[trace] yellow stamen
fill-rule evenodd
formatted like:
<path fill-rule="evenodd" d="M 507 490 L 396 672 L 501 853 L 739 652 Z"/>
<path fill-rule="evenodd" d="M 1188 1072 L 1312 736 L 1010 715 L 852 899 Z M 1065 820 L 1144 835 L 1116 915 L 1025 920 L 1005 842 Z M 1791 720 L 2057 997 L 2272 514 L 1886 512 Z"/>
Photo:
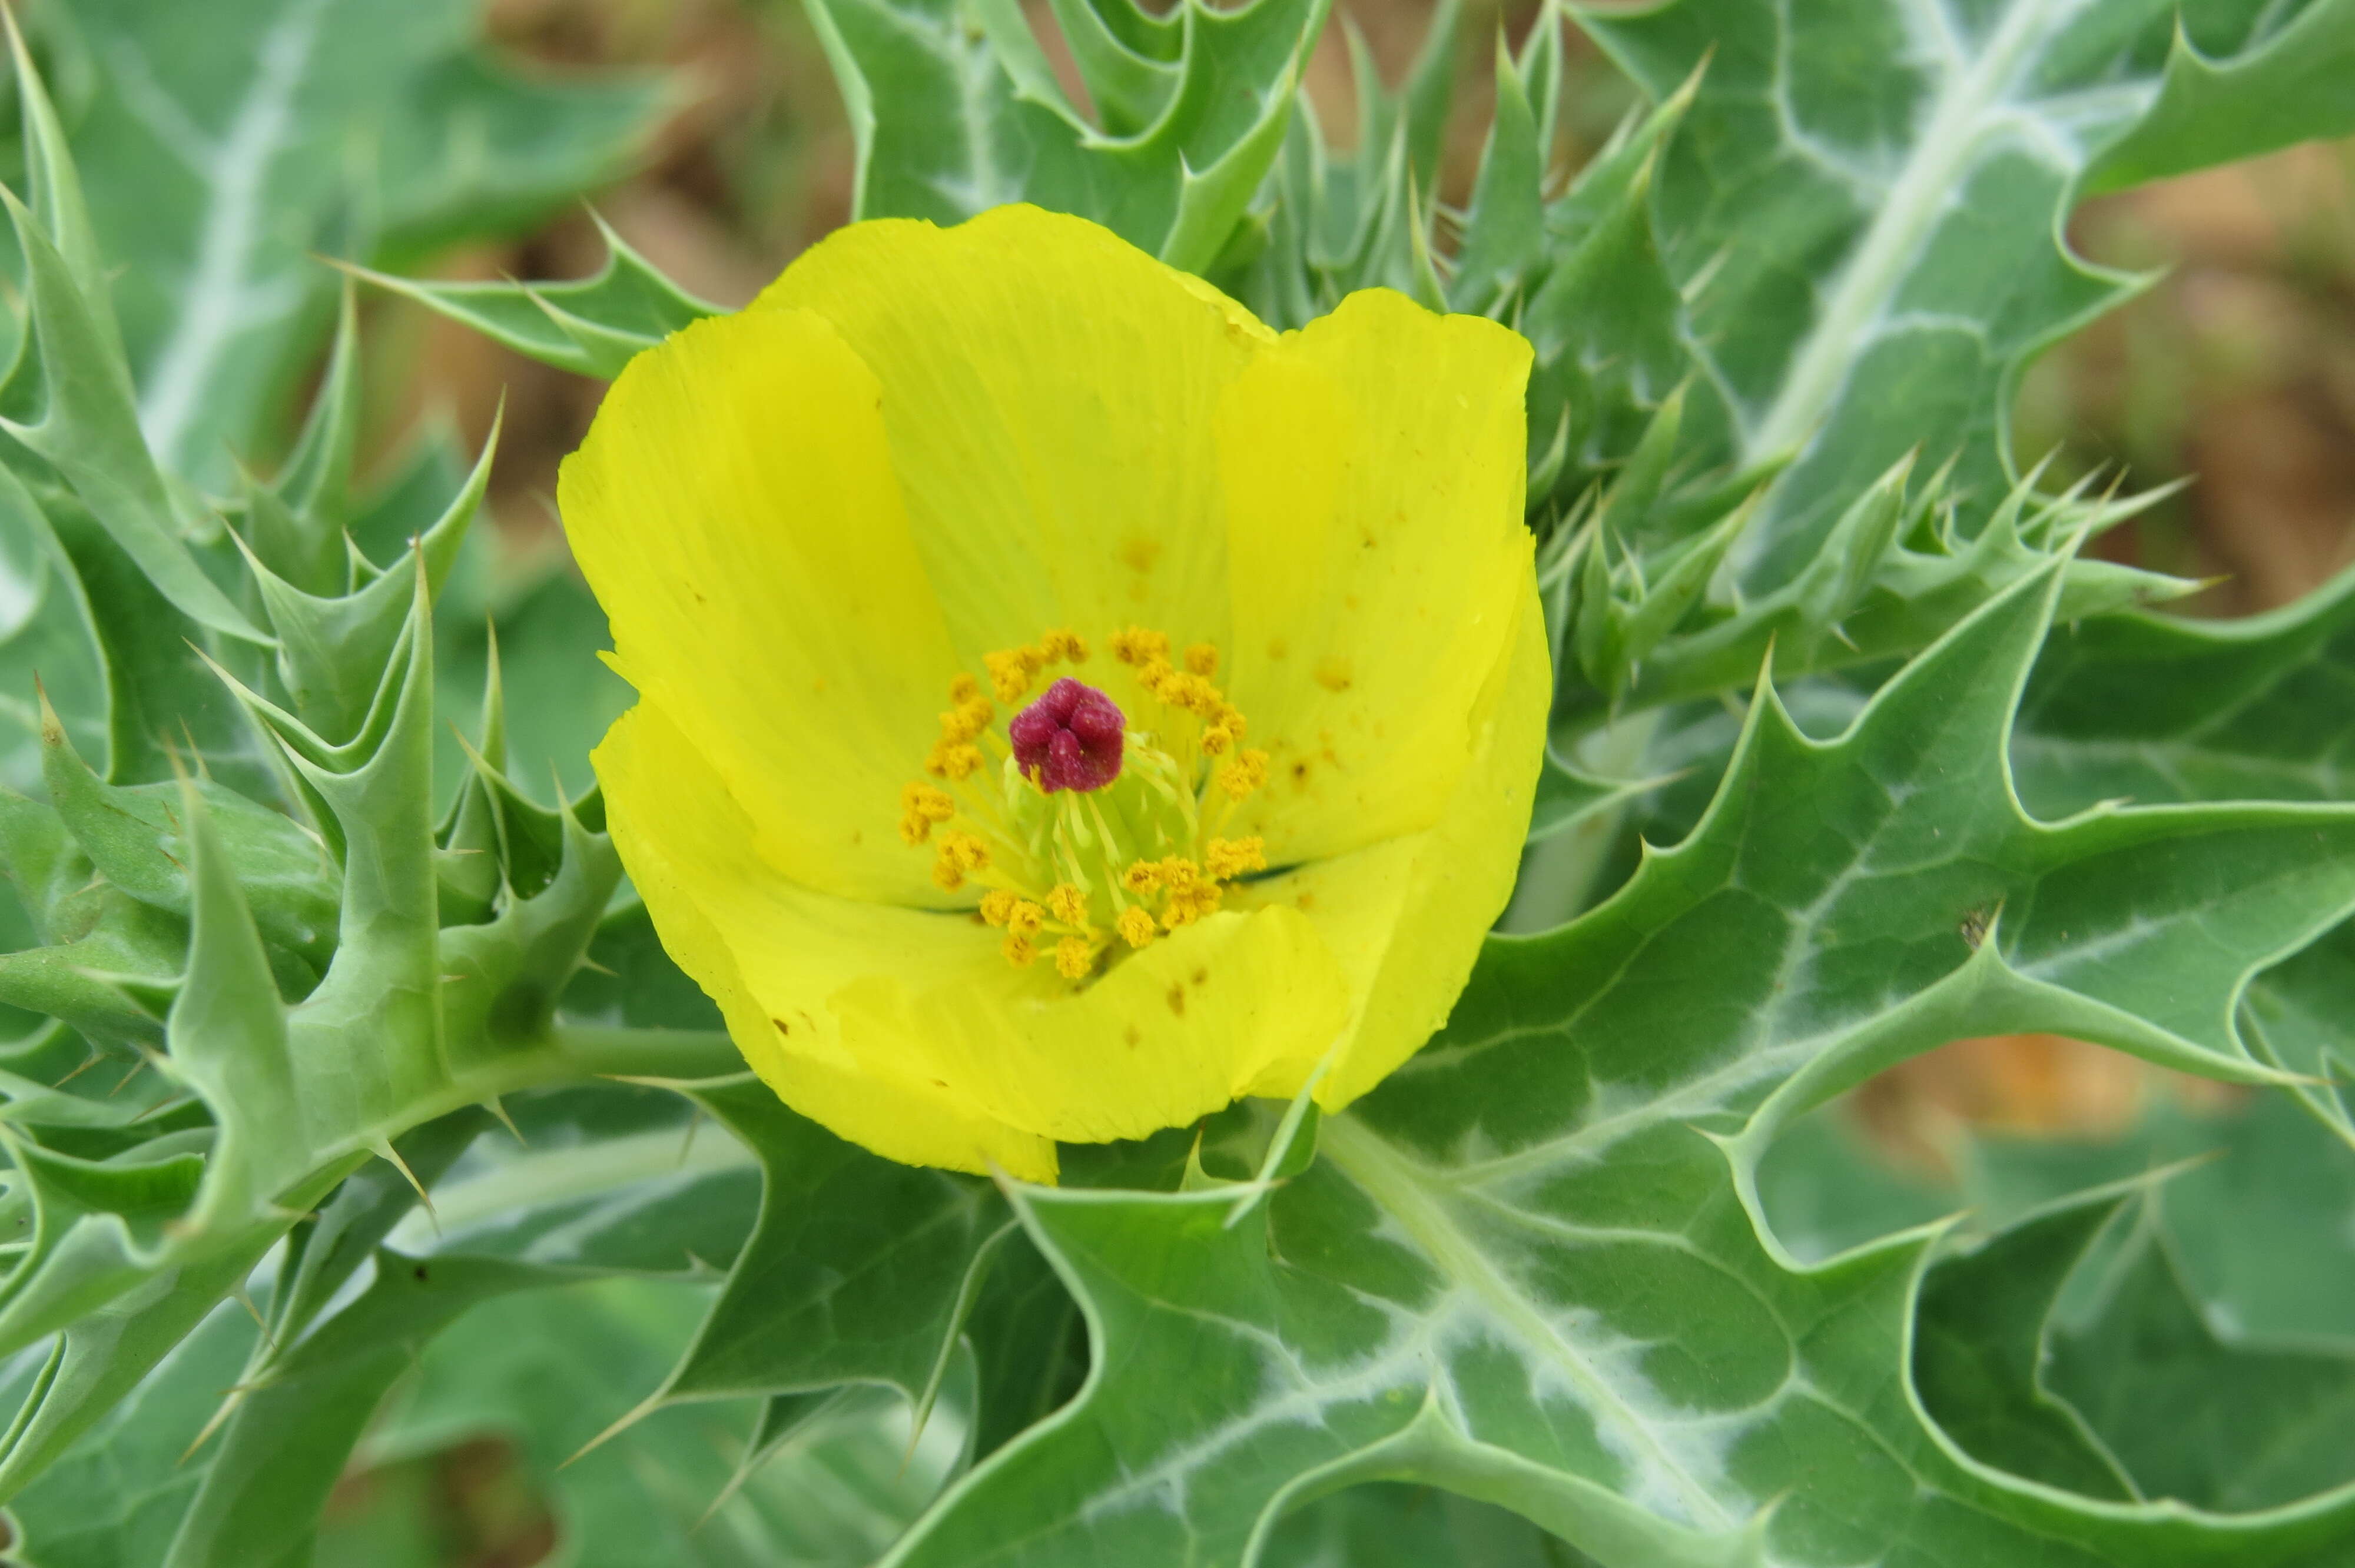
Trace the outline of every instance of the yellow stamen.
<path fill-rule="evenodd" d="M 1073 927 L 1084 927 L 1087 922 L 1088 902 L 1086 895 L 1077 886 L 1069 883 L 1061 883 L 1053 887 L 1047 895 L 1046 906 L 1058 920 Z"/>
<path fill-rule="evenodd" d="M 1215 757 L 1223 754 L 1232 743 L 1234 737 L 1231 730 L 1222 722 L 1205 727 L 1199 741 L 1202 751 L 1209 756 Z"/>
<path fill-rule="evenodd" d="M 1220 789 L 1232 800 L 1239 800 L 1247 798 L 1265 782 L 1269 758 L 1265 751 L 1253 748 L 1241 751 L 1234 759 L 1218 769 L 1217 781 Z"/>
<path fill-rule="evenodd" d="M 1031 681 L 1047 662 L 1047 654 L 1038 647 L 1027 647 L 989 652 L 983 657 L 993 688 L 999 700 L 1010 704 L 1018 701 L 1028 690 Z"/>
<path fill-rule="evenodd" d="M 932 822 L 946 822 L 955 815 L 955 801 L 947 792 L 920 782 L 911 782 L 903 788 L 901 803 L 904 810 L 911 815 L 918 815 Z"/>
<path fill-rule="evenodd" d="M 945 891 L 956 891 L 962 888 L 966 873 L 986 869 L 989 863 L 989 852 L 982 840 L 970 832 L 953 831 L 943 834 L 936 850 L 933 880 Z"/>
<path fill-rule="evenodd" d="M 1156 933 L 1154 918 L 1149 912 L 1140 906 L 1131 906 L 1121 913 L 1116 923 L 1119 933 L 1133 948 L 1142 948 L 1154 940 Z"/>
<path fill-rule="evenodd" d="M 1123 663 L 1142 666 L 1155 660 L 1166 661 L 1170 644 L 1167 634 L 1140 627 L 1132 626 L 1113 635 L 1111 644 L 1116 658 Z"/>
<path fill-rule="evenodd" d="M 1210 875 L 1218 880 L 1230 880 L 1247 872 L 1266 869 L 1266 863 L 1263 838 L 1255 835 L 1239 839 L 1211 838 L 1205 847 L 1206 866 Z"/>
<path fill-rule="evenodd" d="M 1046 912 L 1042 906 L 1028 900 L 1018 899 L 1008 913 L 1007 927 L 1015 937 L 1028 938 L 1038 934 L 1043 925 Z"/>
<path fill-rule="evenodd" d="M 985 699 L 976 698 L 940 715 L 942 740 L 944 745 L 955 745 L 972 741 L 986 730 L 995 715 L 995 707 Z"/>
<path fill-rule="evenodd" d="M 968 673 L 960 673 L 952 679 L 950 686 L 950 698 L 952 703 L 960 706 L 980 699 L 982 688 L 978 681 Z"/>
<path fill-rule="evenodd" d="M 1049 632 L 1042 640 L 1041 650 L 1048 661 L 1065 660 L 1074 664 L 1085 662 L 1088 657 L 1086 643 L 1074 632 L 1066 628 Z"/>
<path fill-rule="evenodd" d="M 1017 934 L 1009 934 L 1001 945 L 1001 953 L 1007 962 L 1018 968 L 1026 968 L 1035 961 L 1037 955 L 1035 946 L 1028 938 Z"/>
<path fill-rule="evenodd" d="M 1002 927 L 1007 925 L 1015 907 L 1020 902 L 1018 895 L 1003 888 L 992 890 L 984 895 L 978 910 L 985 921 L 992 927 Z"/>
<path fill-rule="evenodd" d="M 1170 890 L 1162 917 L 1163 927 L 1173 931 L 1192 924 L 1216 912 L 1222 903 L 1223 890 L 1215 881 L 1197 880 L 1182 887 L 1175 887 Z"/>
<path fill-rule="evenodd" d="M 1198 643 L 1189 646 L 1185 652 L 1185 667 L 1192 673 L 1206 679 L 1215 674 L 1219 664 L 1219 651 L 1212 645 L 1206 643 Z"/>
<path fill-rule="evenodd" d="M 1071 935 L 1061 939 L 1056 947 L 1056 964 L 1059 973 L 1067 979 L 1075 980 L 1084 978 L 1093 967 L 1093 955 L 1089 944 L 1084 938 Z"/>
<path fill-rule="evenodd" d="M 979 748 L 972 745 L 943 742 L 934 746 L 925 760 L 925 771 L 934 776 L 960 782 L 969 778 L 982 767 L 983 758 Z"/>

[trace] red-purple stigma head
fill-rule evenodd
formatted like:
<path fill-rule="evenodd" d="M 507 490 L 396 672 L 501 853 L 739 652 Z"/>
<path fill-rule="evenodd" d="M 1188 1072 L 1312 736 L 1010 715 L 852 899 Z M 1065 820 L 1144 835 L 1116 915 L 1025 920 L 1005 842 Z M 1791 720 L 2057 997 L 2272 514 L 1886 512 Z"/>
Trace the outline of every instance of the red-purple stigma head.
<path fill-rule="evenodd" d="M 1124 728 L 1124 715 L 1103 693 L 1067 676 L 1058 680 L 1011 720 L 1007 730 L 1017 761 L 1023 773 L 1049 793 L 1063 789 L 1090 791 L 1105 788 L 1118 778 L 1122 766 Z"/>

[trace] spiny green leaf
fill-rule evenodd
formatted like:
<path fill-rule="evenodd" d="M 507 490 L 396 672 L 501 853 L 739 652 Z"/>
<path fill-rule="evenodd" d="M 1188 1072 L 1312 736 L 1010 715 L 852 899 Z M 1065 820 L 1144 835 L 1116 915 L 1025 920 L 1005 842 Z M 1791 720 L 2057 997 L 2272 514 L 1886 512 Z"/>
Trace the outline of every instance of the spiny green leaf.
<path fill-rule="evenodd" d="M 2246 1512 L 2291 1504 L 2347 1481 L 2345 1458 L 2355 1437 L 2355 1351 L 2237 1343 L 2220 1336 L 2190 1297 L 2163 1235 L 2146 1226 L 2114 1267 L 2099 1312 L 2090 1320 L 2054 1336 L 2047 1380 L 2053 1392 L 2080 1412 L 2144 1497 L 2226 1512 Z"/>
<path fill-rule="evenodd" d="M 760 1165 L 741 1143 L 676 1093 L 642 1086 L 600 1085 L 511 1096 L 504 1107 L 516 1130 L 485 1133 L 434 1191 L 434 1210 L 410 1212 L 389 1235 L 389 1245 L 418 1255 L 504 1258 L 552 1267 L 715 1279 L 734 1261 L 754 1223 L 762 1188 Z"/>
<path fill-rule="evenodd" d="M 1882 661 L 1924 644 L 2004 587 L 2056 567 L 2064 575 L 2057 618 L 2072 622 L 2180 596 L 2197 584 L 2073 555 L 2079 539 L 2115 524 L 2147 504 L 2149 497 L 2086 501 L 2079 492 L 2053 497 L 2036 493 L 2032 476 L 2015 486 L 1976 536 L 1963 535 L 1957 522 L 1959 501 L 1945 472 L 1918 485 L 1910 482 L 1910 462 L 1902 461 L 1859 495 L 1836 526 L 1838 543 L 1774 593 L 1722 604 L 1700 602 L 1625 675 L 1621 707 L 1645 706 L 1735 690 L 1773 652 L 1777 673 L 1789 675 Z M 1558 686 L 1556 724 L 1584 728 L 1606 711 L 1608 687 Z M 1725 543 L 1736 556 L 1758 523 L 1727 521 Z"/>
<path fill-rule="evenodd" d="M 188 866 L 193 854 L 181 813 L 181 785 L 112 786 L 96 778 L 51 716 L 44 734 L 44 778 L 48 796 L 76 846 L 110 885 L 143 902 L 185 917 L 193 911 Z M 207 780 L 188 785 L 204 802 L 209 822 L 266 941 L 301 955 L 314 969 L 323 968 L 335 948 L 339 890 L 324 845 L 284 816 Z"/>
<path fill-rule="evenodd" d="M 80 286 L 50 238 L 11 192 L 0 187 L 0 195 L 27 261 L 28 328 L 0 391 L 0 429 L 24 450 L 58 471 L 118 545 L 177 609 L 206 628 L 253 642 L 267 640 L 198 567 L 179 535 L 192 520 L 187 504 L 176 499 L 153 459 L 136 421 L 127 367 L 101 324 L 102 310 Z"/>
<path fill-rule="evenodd" d="M 2344 711 L 2349 683 L 2355 682 L 2355 567 L 2288 607 L 2263 615 L 2226 622 L 2131 613 L 2098 617 L 2058 628 L 2027 690 L 2013 746 L 2021 795 L 2033 810 L 2056 815 L 2109 799 L 2158 802 L 2236 799 L 2343 800 L 2355 794 L 2355 773 L 2348 766 L 2355 736 L 2331 717 Z"/>
<path fill-rule="evenodd" d="M 1747 585 L 1760 591 L 1786 582 L 1819 552 L 1833 521 L 1897 459 L 1918 445 L 1932 463 L 1958 459 L 1957 482 L 1986 509 L 2006 492 L 2007 389 L 2027 356 L 2133 290 L 2135 281 L 2083 264 L 2057 238 L 2079 187 L 2112 148 L 2135 148 L 2150 168 L 2186 169 L 2346 125 L 2350 111 L 2326 61 L 2344 49 L 2351 13 L 2339 0 L 2270 9 L 2254 30 L 2247 6 L 2187 13 L 2216 70 L 2239 74 L 2232 87 L 2203 92 L 2169 56 L 2177 8 L 2109 2 L 2090 7 L 2024 3 L 1978 12 L 1859 0 L 1798 10 L 1757 0 L 1677 0 L 1637 12 L 1580 10 L 1578 22 L 1657 100 L 1701 73 L 1696 98 L 1664 165 L 1657 200 L 1668 268 L 1682 285 L 1708 279 L 1690 301 L 1689 353 L 1731 406 L 1737 459 L 1801 453 L 1774 491 L 1745 562 Z M 2249 111 L 2247 91 L 2279 93 L 2261 114 Z"/>
<path fill-rule="evenodd" d="M 1967 1255 L 1940 1260 L 1923 1281 L 1913 1349 L 1912 1376 L 1929 1416 L 1974 1457 L 2016 1475 L 2046 1482 L 2086 1497 L 2122 1501 L 2137 1499 L 2133 1486 L 2074 1408 L 2045 1387 L 2046 1329 L 2065 1282 L 2102 1228 L 2112 1222 L 2126 1200 L 2115 1191 L 2078 1197 L 2003 1231 Z"/>
<path fill-rule="evenodd" d="M 2269 7 L 2242 20 L 2222 7 L 2185 11 L 2175 31 L 2156 101 L 2135 129 L 2105 154 L 2086 181 L 2090 189 L 2109 190 L 2264 153 L 2305 140 L 2340 136 L 2355 131 L 2355 103 L 2344 88 L 2355 67 L 2355 9 L 2342 0 L 2318 0 L 2303 7 Z"/>
<path fill-rule="evenodd" d="M 393 1381 L 410 1370 L 421 1348 L 465 1309 L 490 1298 L 555 1282 L 554 1271 L 506 1261 L 467 1258 L 417 1259 L 381 1250 L 374 1255 L 370 1281 L 361 1294 L 296 1342 L 278 1347 L 253 1385 L 240 1389 L 204 1479 L 165 1561 L 165 1568 L 240 1568 L 258 1563 L 300 1562 L 307 1552 L 323 1507 L 349 1452 Z"/>
<path fill-rule="evenodd" d="M 892 1165 L 847 1144 L 785 1108 L 766 1086 L 748 1077 L 692 1087 L 696 1099 L 743 1140 L 762 1164 L 763 1192 L 760 1219 L 720 1297 L 658 1395 L 666 1402 L 817 1388 L 851 1379 L 891 1383 L 915 1400 L 935 1383 L 990 1254 L 1011 1223 L 988 1184 L 949 1173 Z"/>
<path fill-rule="evenodd" d="M 360 0 L 232 0 L 194 10 L 165 0 L 90 0 L 69 16 L 97 70 L 100 90 L 75 128 L 75 149 L 104 252 L 122 270 L 114 292 L 140 390 L 139 422 L 163 463 L 202 485 L 225 484 L 231 453 L 253 454 L 326 320 L 335 282 L 312 252 L 406 263 L 423 247 L 516 227 L 618 172 L 636 148 L 664 93 L 645 79 L 526 80 L 488 61 L 475 43 L 475 8 L 461 0 L 431 0 L 389 7 Z"/>
<path fill-rule="evenodd" d="M 1659 785 L 1660 780 L 1615 781 L 1593 777 L 1566 763 L 1550 751 L 1547 752 L 1539 780 L 1529 838 L 1532 843 L 1550 838 L 1645 795 Z"/>
<path fill-rule="evenodd" d="M 30 493 L 0 465 L 0 780 L 19 790 L 34 788 L 40 766 L 40 715 L 32 692 L 44 690 L 68 722 L 77 742 L 97 754 L 107 749 L 106 666 L 93 610 L 69 556 Z"/>
<path fill-rule="evenodd" d="M 563 282 L 440 282 L 356 269 L 356 276 L 453 319 L 531 358 L 579 375 L 611 379 L 634 355 L 698 319 L 718 313 L 720 308 L 696 299 L 673 284 L 599 218 L 597 224 L 607 249 L 606 260 L 595 275 Z"/>
<path fill-rule="evenodd" d="M 575 1568 L 747 1568 L 784 1563 L 818 1568 L 866 1568 L 961 1459 L 960 1422 L 944 1411 L 916 1434 L 899 1394 L 876 1388 L 815 1400 L 798 1424 L 766 1432 L 768 1453 L 724 1503 L 718 1501 L 734 1477 L 750 1414 L 746 1401 L 686 1405 L 660 1411 L 585 1455 L 581 1449 L 620 1408 L 627 1390 L 652 1383 L 691 1331 L 708 1290 L 642 1280 L 614 1280 L 574 1290 L 517 1295 L 481 1306 L 425 1351 L 415 1384 L 369 1439 L 365 1457 L 392 1463 L 469 1439 L 497 1436 L 511 1441 L 555 1515 L 558 1553 Z M 343 1540 L 383 1535 L 389 1510 L 343 1523 Z"/>
<path fill-rule="evenodd" d="M 173 1337 L 180 1341 L 166 1359 L 144 1358 L 156 1369 L 100 1421 L 29 1489 L 16 1495 L 9 1510 L 22 1535 L 16 1544 L 38 1562 L 62 1568 L 112 1568 L 161 1563 L 204 1473 L 204 1466 L 181 1464 L 183 1452 L 237 1372 L 255 1335 L 255 1326 L 241 1306 L 214 1297 L 197 1320 L 182 1324 Z M 25 1382 L 12 1379 L 3 1389 L 16 1405 L 31 1394 Z"/>
<path fill-rule="evenodd" d="M 1283 141 L 1307 47 L 1324 25 L 1326 0 L 1263 0 L 1226 12 L 1189 1 L 1177 12 L 1176 40 L 1131 0 L 1100 0 L 1090 8 L 1106 31 L 1085 28 L 1074 56 L 1090 92 L 1104 91 L 1116 119 L 1099 129 L 1066 96 L 1018 6 L 985 2 L 966 14 L 948 0 L 809 0 L 809 11 L 844 99 L 857 143 L 853 217 L 910 216 L 950 223 L 1008 201 L 1026 201 L 1093 218 L 1175 265 L 1199 271 L 1223 254 Z M 1132 132 L 1113 127 L 1151 114 Z"/>
<path fill-rule="evenodd" d="M 278 673 L 302 721 L 326 739 L 341 741 L 357 735 L 374 705 L 408 615 L 415 586 L 393 572 L 365 582 L 356 581 L 344 537 L 339 530 L 329 536 L 336 546 L 333 587 L 315 592 L 281 577 L 258 552 L 249 567 L 269 621 L 278 639 Z M 498 433 L 495 426 L 471 473 L 435 523 L 415 540 L 428 594 L 440 591 L 486 491 Z"/>
<path fill-rule="evenodd" d="M 2255 970 L 2342 917 L 2355 899 L 2355 819 L 2339 808 L 2254 806 L 2106 810 L 2045 826 L 2022 817 L 2003 784 L 2002 740 L 2062 582 L 2057 565 L 2006 591 L 1910 665 L 1836 742 L 1807 741 L 1765 690 L 1712 810 L 1687 842 L 1654 854 L 1610 903 L 1550 936 L 1493 942 L 1443 1035 L 1351 1113 L 1325 1121 L 1318 1163 L 1231 1229 L 1217 1193 L 1146 1195 L 1017 1190 L 1017 1211 L 1089 1311 L 1097 1371 L 1078 1402 L 975 1470 L 890 1559 L 896 1564 L 1079 1562 L 1120 1555 L 1234 1562 L 1293 1495 L 1360 1476 L 1419 1478 L 1515 1507 L 1604 1563 L 1898 1561 L 1940 1553 L 2016 1563 L 2318 1563 L 2355 1537 L 2355 1500 L 2342 1493 L 2262 1517 L 2131 1507 L 2089 1511 L 1959 1457 L 1891 1385 L 1929 1242 L 1917 1234 L 1799 1268 L 1761 1236 L 1747 1193 L 1753 1163 L 1782 1120 L 1884 1064 L 1964 1034 L 2041 1029 L 2073 1033 L 2220 1076 L 2268 1078 L 2232 1028 L 2233 1004 Z"/>

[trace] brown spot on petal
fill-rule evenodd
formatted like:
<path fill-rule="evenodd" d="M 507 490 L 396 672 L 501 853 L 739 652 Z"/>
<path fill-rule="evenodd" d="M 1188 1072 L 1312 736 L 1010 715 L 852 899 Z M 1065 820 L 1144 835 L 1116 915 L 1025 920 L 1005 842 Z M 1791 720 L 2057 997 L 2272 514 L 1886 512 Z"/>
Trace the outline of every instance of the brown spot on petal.
<path fill-rule="evenodd" d="M 783 1019 L 772 1017 L 773 1023 L 783 1036 L 790 1037 L 790 1026 Z"/>
<path fill-rule="evenodd" d="M 1337 656 L 1329 656 L 1318 662 L 1314 673 L 1314 677 L 1318 684 L 1328 691 L 1337 694 L 1349 689 L 1353 683 L 1353 676 L 1348 662 Z"/>
<path fill-rule="evenodd" d="M 1174 1015 L 1182 1017 L 1185 1012 L 1186 1001 L 1185 993 L 1182 986 L 1173 986 L 1169 991 L 1166 999 L 1170 1009 Z"/>
<path fill-rule="evenodd" d="M 1142 1044 L 1142 1033 L 1132 1023 L 1124 1029 L 1124 1042 L 1132 1050 Z"/>

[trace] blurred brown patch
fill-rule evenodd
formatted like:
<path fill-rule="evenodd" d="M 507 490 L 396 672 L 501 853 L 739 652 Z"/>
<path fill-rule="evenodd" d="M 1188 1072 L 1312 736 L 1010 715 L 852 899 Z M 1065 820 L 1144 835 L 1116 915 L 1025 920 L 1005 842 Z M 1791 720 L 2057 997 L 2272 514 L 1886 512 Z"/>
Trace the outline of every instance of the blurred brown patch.
<path fill-rule="evenodd" d="M 2085 256 L 2107 265 L 2163 274 L 2147 292 L 2058 348 L 2030 373 L 2017 423 L 2019 451 L 2030 459 L 2058 447 L 2065 471 L 2108 470 L 2137 488 L 2195 475 L 2192 488 L 2105 542 L 2103 553 L 2184 575 L 2224 579 L 2186 605 L 2193 613 L 2236 616 L 2287 603 L 2355 558 L 2355 143 L 2303 145 L 2244 164 L 2181 177 L 2087 203 L 2071 224 L 2071 239 Z"/>
<path fill-rule="evenodd" d="M 558 1545 L 557 1522 L 510 1441 L 485 1436 L 418 1458 L 346 1473 L 337 1483 L 322 1518 L 322 1542 L 372 1538 L 385 1531 L 409 1541 L 451 1568 L 528 1568 L 548 1559 Z"/>
<path fill-rule="evenodd" d="M 1955 1155 L 1975 1128 L 2026 1135 L 2108 1138 L 2128 1131 L 2159 1096 L 2194 1108 L 2221 1108 L 2245 1091 L 2162 1069 L 2115 1050 L 2056 1034 L 2032 1033 L 1960 1040 L 1883 1071 L 1854 1092 L 1849 1108 L 1878 1147 L 1899 1163 L 1945 1180 L 1955 1176 Z"/>

